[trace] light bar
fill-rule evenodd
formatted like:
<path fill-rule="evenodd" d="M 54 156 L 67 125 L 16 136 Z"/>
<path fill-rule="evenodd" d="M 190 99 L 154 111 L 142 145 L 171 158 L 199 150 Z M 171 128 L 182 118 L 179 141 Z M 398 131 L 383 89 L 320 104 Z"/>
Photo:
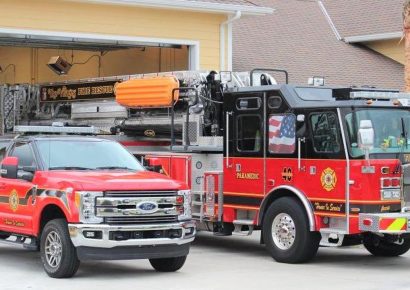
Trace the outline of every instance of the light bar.
<path fill-rule="evenodd" d="M 358 92 L 351 92 L 350 94 L 350 98 L 353 99 L 383 99 L 387 100 L 396 99 L 410 99 L 410 94 L 408 93 L 387 92 L 383 92 L 377 91 L 379 92 L 367 91 L 362 91 Z"/>
<path fill-rule="evenodd" d="M 95 135 L 100 133 L 100 129 L 93 127 L 94 126 L 88 127 L 70 127 L 50 126 L 15 126 L 14 128 L 14 132 L 17 133 L 38 133 L 69 134 L 84 134 Z"/>

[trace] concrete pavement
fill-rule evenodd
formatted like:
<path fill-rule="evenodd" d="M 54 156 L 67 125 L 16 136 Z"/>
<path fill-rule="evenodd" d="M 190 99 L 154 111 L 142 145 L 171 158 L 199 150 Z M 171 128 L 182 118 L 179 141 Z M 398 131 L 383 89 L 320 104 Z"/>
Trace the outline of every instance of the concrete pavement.
<path fill-rule="evenodd" d="M 63 280 L 50 279 L 43 271 L 39 253 L 25 250 L 19 247 L 0 245 L 0 290 L 9 290 L 38 289 L 73 290 L 116 289 L 182 290 L 245 289 L 336 289 L 390 289 L 410 289 L 410 253 L 398 258 L 378 258 L 371 256 L 363 247 L 339 248 L 320 248 L 317 258 L 309 264 L 293 265 L 276 263 L 268 255 L 263 246 L 259 246 L 259 234 L 249 237 L 215 237 L 208 233 L 200 233 L 192 248 L 185 266 L 178 273 L 157 273 L 151 267 L 148 261 L 141 260 L 131 261 L 113 261 L 83 262 L 75 278 Z"/>

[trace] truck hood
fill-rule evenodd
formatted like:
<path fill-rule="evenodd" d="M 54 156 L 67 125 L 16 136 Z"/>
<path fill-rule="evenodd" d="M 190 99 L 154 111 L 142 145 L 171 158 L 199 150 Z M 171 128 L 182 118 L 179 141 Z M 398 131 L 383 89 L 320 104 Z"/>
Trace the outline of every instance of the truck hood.
<path fill-rule="evenodd" d="M 169 178 L 165 175 L 148 171 L 132 172 L 119 170 L 117 171 L 111 171 L 104 170 L 100 171 L 56 171 L 38 172 L 33 183 L 45 185 L 49 188 L 63 189 L 64 188 L 71 187 L 77 190 L 102 191 L 107 191 L 128 190 L 132 191 L 147 190 L 172 190 L 187 189 L 187 186 L 183 183 Z"/>

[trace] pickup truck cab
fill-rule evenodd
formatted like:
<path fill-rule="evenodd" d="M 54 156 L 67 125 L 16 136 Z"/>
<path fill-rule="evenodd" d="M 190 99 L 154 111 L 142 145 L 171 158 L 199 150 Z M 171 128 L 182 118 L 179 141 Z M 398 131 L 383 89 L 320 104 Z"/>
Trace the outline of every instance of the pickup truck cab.
<path fill-rule="evenodd" d="M 185 184 L 172 180 L 161 174 L 148 171 L 125 149 L 116 142 L 93 137 L 49 135 L 50 136 L 22 136 L 9 141 L 6 147 L 2 141 L 0 151 L 2 156 L 0 184 L 0 240 L 10 243 L 19 243 L 31 248 L 40 250 L 45 271 L 50 277 L 61 278 L 71 277 L 76 273 L 81 260 L 148 259 L 153 267 L 159 271 L 176 271 L 182 267 L 189 252 L 190 243 L 194 240 L 196 230 L 191 218 L 190 204 L 191 200 L 190 192 Z"/>

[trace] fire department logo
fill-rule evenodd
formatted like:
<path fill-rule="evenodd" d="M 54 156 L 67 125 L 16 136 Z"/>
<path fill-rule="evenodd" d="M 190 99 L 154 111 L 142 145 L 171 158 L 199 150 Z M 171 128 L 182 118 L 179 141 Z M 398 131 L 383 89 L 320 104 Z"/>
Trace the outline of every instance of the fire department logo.
<path fill-rule="evenodd" d="M 19 199 L 18 194 L 16 190 L 13 190 L 9 198 L 9 205 L 12 211 L 15 212 L 17 211 L 19 203 Z"/>
<path fill-rule="evenodd" d="M 326 191 L 330 191 L 334 189 L 336 185 L 337 181 L 337 179 L 336 174 L 334 170 L 328 167 L 322 172 L 321 177 L 321 182 L 322 186 Z"/>

